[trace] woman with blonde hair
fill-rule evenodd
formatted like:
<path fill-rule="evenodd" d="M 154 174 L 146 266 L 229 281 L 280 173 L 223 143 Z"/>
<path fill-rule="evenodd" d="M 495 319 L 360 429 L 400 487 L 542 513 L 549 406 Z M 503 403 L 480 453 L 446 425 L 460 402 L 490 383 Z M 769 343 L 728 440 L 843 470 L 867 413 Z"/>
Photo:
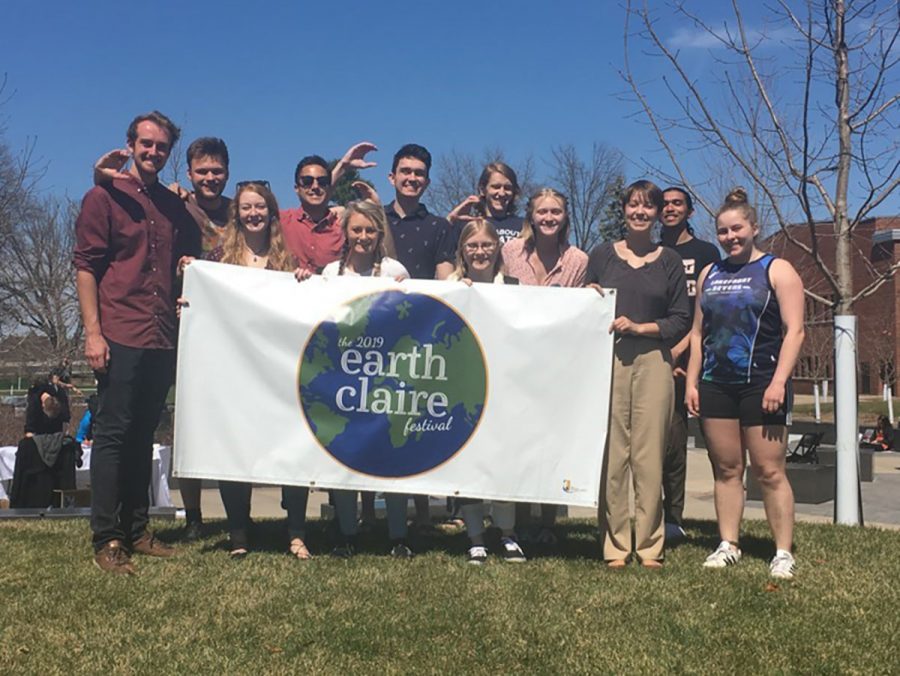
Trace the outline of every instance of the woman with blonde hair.
<path fill-rule="evenodd" d="M 502 244 L 496 229 L 488 219 L 476 218 L 467 222 L 460 233 L 454 269 L 447 279 L 453 281 L 510 284 L 519 284 L 517 279 L 503 274 L 503 262 L 500 252 Z"/>
<path fill-rule="evenodd" d="M 398 281 L 409 278 L 408 270 L 396 259 L 394 243 L 389 224 L 381 206 L 369 200 L 357 200 L 347 203 L 341 216 L 341 225 L 345 240 L 341 258 L 325 266 L 321 275 L 328 277 L 347 275 L 355 276 L 391 277 Z"/>
<path fill-rule="evenodd" d="M 568 238 L 570 225 L 567 200 L 563 194 L 551 188 L 543 188 L 535 193 L 529 200 L 520 236 L 506 243 L 502 250 L 502 257 L 508 273 L 519 279 L 521 284 L 547 286 L 581 287 L 584 282 L 588 259 L 587 254 L 569 243 Z"/>
<path fill-rule="evenodd" d="M 235 265 L 281 271 L 290 271 L 296 268 L 296 263 L 285 247 L 277 202 L 266 181 L 245 181 L 237 184 L 235 196 L 230 207 L 230 216 L 223 244 L 208 253 L 205 259 Z M 242 559 L 248 554 L 251 499 L 252 486 L 249 482 L 219 481 L 219 488 L 226 514 L 231 543 L 231 556 L 235 559 Z M 310 559 L 311 555 L 305 543 L 305 525 L 309 488 L 300 486 L 282 486 L 282 507 L 286 510 L 290 554 L 300 560 Z"/>
<path fill-rule="evenodd" d="M 775 541 L 776 553 L 769 566 L 770 576 L 787 580 L 794 576 L 795 561 L 792 552 L 794 498 L 785 470 L 786 425 L 791 403 L 790 377 L 804 339 L 803 315 L 804 299 L 802 280 L 789 262 L 758 250 L 755 239 L 759 232 L 756 210 L 748 204 L 746 191 L 737 187 L 728 194 L 716 217 L 716 236 L 727 258 L 706 267 L 698 278 L 695 315 L 691 335 L 685 402 L 689 411 L 700 419 L 714 473 L 714 496 L 720 539 L 719 547 L 706 558 L 703 567 L 721 568 L 738 563 L 742 555 L 737 543 L 744 504 L 743 479 L 747 455 L 762 492 L 766 516 Z"/>
<path fill-rule="evenodd" d="M 567 199 L 563 194 L 551 188 L 543 188 L 532 195 L 527 204 L 525 217 L 519 237 L 509 241 L 502 247 L 502 257 L 507 274 L 518 279 L 520 284 L 561 287 L 580 287 L 584 285 L 588 255 L 568 242 L 570 224 Z M 541 527 L 534 539 L 539 543 L 551 545 L 556 544 L 557 538 L 553 531 L 557 510 L 556 505 L 541 505 Z M 523 523 L 531 508 L 523 504 L 519 513 L 518 522 Z"/>
<path fill-rule="evenodd" d="M 448 277 L 448 281 L 461 281 L 469 285 L 474 283 L 503 284 L 518 284 L 518 280 L 503 274 L 503 265 L 500 253 L 500 239 L 494 227 L 487 219 L 477 218 L 467 222 L 460 235 L 457 252 L 455 269 Z M 468 564 L 481 565 L 486 561 L 488 555 L 484 539 L 484 501 L 479 499 L 457 498 L 459 507 L 471 545 L 468 551 Z M 526 558 L 515 538 L 516 508 L 514 502 L 492 501 L 492 519 L 501 532 L 501 555 L 504 561 L 515 563 L 525 562 Z"/>
<path fill-rule="evenodd" d="M 341 217 L 341 226 L 345 240 L 341 258 L 325 266 L 322 272 L 322 277 L 355 276 L 389 277 L 399 281 L 410 278 L 407 269 L 393 257 L 395 253 L 390 227 L 382 207 L 371 200 L 358 200 L 347 203 Z M 341 538 L 341 542 L 331 551 L 334 556 L 346 558 L 354 555 L 358 530 L 357 513 L 357 491 L 335 489 L 332 493 Z M 389 536 L 392 543 L 391 554 L 397 558 L 407 558 L 413 554 L 407 542 L 406 510 L 408 497 L 401 494 L 385 494 Z M 374 493 L 363 492 L 363 519 L 374 519 Z M 308 270 L 298 268 L 294 273 L 299 282 L 312 276 Z"/>

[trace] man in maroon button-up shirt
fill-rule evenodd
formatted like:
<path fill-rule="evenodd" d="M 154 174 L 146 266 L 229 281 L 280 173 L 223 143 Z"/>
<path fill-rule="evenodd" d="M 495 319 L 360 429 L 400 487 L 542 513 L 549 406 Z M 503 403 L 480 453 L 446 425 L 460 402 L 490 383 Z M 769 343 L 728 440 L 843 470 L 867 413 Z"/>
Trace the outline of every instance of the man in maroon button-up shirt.
<path fill-rule="evenodd" d="M 91 189 L 84 198 L 76 226 L 75 266 L 78 294 L 85 331 L 85 356 L 98 377 L 98 402 L 91 462 L 92 506 L 91 522 L 96 563 L 102 570 L 117 573 L 132 573 L 131 552 L 160 556 L 170 556 L 173 549 L 156 541 L 147 531 L 153 435 L 174 376 L 177 329 L 175 312 L 177 267 L 180 257 L 199 255 L 200 233 L 181 199 L 158 182 L 158 177 L 180 132 L 176 126 L 157 111 L 136 117 L 128 128 L 127 139 L 133 162 L 127 177 Z"/>

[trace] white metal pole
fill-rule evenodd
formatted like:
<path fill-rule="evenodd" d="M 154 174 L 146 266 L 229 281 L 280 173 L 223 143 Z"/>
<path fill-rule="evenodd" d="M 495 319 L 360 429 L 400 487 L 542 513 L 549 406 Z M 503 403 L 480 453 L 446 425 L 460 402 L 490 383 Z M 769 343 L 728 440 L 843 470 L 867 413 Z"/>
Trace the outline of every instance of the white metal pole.
<path fill-rule="evenodd" d="M 823 392 L 822 396 L 824 401 L 827 401 L 828 395 L 828 382 L 827 377 L 822 383 L 822 392 Z"/>
<path fill-rule="evenodd" d="M 814 394 L 815 416 L 816 423 L 821 423 L 821 409 L 820 405 L 819 382 L 814 380 Z"/>
<path fill-rule="evenodd" d="M 835 409 L 837 472 L 835 503 L 835 522 L 847 525 L 860 525 L 858 466 L 858 414 L 856 330 L 857 320 L 856 315 L 835 315 L 834 320 L 835 372 L 834 405 Z"/>
<path fill-rule="evenodd" d="M 888 411 L 888 415 L 891 425 L 895 425 L 895 418 L 893 404 L 893 395 L 892 386 L 889 384 L 887 387 L 887 392 L 888 396 L 887 401 Z"/>

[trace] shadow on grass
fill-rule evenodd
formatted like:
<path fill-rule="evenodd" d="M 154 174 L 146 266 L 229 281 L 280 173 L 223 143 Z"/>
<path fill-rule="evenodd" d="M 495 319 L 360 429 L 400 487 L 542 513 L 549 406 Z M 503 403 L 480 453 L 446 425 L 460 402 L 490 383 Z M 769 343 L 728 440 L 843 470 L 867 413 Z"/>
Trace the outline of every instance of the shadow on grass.
<path fill-rule="evenodd" d="M 520 543 L 527 557 L 533 559 L 598 560 L 602 558 L 596 522 L 582 520 L 574 521 L 563 520 L 553 529 L 559 541 L 554 545 L 539 544 L 523 538 Z M 408 541 L 415 554 L 442 554 L 447 556 L 465 558 L 470 544 L 465 529 L 436 525 L 425 529 L 410 528 Z M 255 552 L 275 554 L 286 553 L 289 545 L 285 519 L 264 519 L 251 522 L 249 535 L 250 549 Z M 314 555 L 326 555 L 342 541 L 333 521 L 314 519 L 307 522 L 305 542 Z M 391 548 L 385 520 L 378 520 L 372 528 L 358 534 L 355 545 L 356 551 L 361 554 L 388 556 Z M 200 552 L 205 553 L 228 551 L 230 546 L 226 522 L 222 519 L 204 523 Z M 176 546 L 188 544 L 184 540 L 185 526 L 168 523 L 157 523 L 156 535 L 162 541 Z M 502 554 L 501 534 L 498 529 L 490 527 L 485 530 L 485 545 L 492 554 Z"/>
<path fill-rule="evenodd" d="M 596 521 L 586 519 L 563 519 L 553 528 L 559 542 L 550 546 L 532 541 L 537 526 L 518 527 L 520 546 L 530 560 L 550 559 L 602 561 L 602 542 Z M 465 559 L 470 544 L 465 529 L 436 525 L 425 529 L 410 527 L 409 542 L 414 552 L 421 555 L 433 553 Z M 249 535 L 251 550 L 255 552 L 286 555 L 289 543 L 285 519 L 264 519 L 252 522 Z M 684 526 L 688 534 L 687 539 L 667 544 L 666 551 L 670 552 L 684 545 L 695 546 L 707 551 L 715 550 L 720 541 L 716 522 L 707 520 L 686 520 Z M 306 543 L 312 553 L 318 556 L 326 555 L 342 541 L 334 521 L 311 519 L 307 524 Z M 385 520 L 380 519 L 368 530 L 359 533 L 356 540 L 356 551 L 361 554 L 388 556 L 391 548 Z M 230 547 L 226 522 L 222 519 L 204 523 L 200 552 L 204 554 L 227 551 Z M 740 546 L 745 556 L 768 561 L 774 553 L 772 540 L 767 533 L 763 536 L 744 531 L 741 535 Z M 158 539 L 175 546 L 184 545 L 185 526 L 174 522 L 156 522 Z M 492 555 L 502 555 L 501 535 L 498 529 L 489 526 L 485 532 L 485 545 Z"/>

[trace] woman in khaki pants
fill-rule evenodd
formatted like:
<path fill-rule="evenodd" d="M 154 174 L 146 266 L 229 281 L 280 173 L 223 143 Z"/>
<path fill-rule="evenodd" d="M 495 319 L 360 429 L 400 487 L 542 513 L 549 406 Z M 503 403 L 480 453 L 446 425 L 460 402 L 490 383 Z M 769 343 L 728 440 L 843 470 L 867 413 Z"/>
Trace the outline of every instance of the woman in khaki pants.
<path fill-rule="evenodd" d="M 663 458 L 674 397 L 670 347 L 687 333 L 689 326 L 689 309 L 682 261 L 674 251 L 658 245 L 652 238 L 652 229 L 663 207 L 663 192 L 650 181 L 637 181 L 626 189 L 622 202 L 627 230 L 623 240 L 601 244 L 592 252 L 588 265 L 587 282 L 598 287 L 616 289 L 616 317 L 609 329 L 616 334 L 610 419 L 599 515 L 604 538 L 603 554 L 609 568 L 624 568 L 634 553 L 646 568 L 661 568 L 664 548 L 664 531 L 661 492 Z M 635 498 L 634 529 L 629 512 L 629 486 L 633 486 Z"/>

